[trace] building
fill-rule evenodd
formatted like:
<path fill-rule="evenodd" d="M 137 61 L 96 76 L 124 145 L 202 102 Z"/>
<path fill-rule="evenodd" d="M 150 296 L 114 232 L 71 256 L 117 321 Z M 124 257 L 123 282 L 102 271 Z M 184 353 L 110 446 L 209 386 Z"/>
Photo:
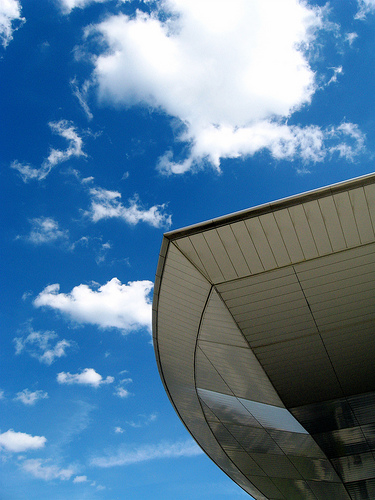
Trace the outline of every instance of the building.
<path fill-rule="evenodd" d="M 153 310 L 153 330 L 155 351 L 161 377 L 169 397 L 182 422 L 209 457 L 241 487 L 256 499 L 296 499 L 354 500 L 375 499 L 375 174 L 366 176 L 246 210 L 166 234 L 163 239 L 155 283 Z"/>

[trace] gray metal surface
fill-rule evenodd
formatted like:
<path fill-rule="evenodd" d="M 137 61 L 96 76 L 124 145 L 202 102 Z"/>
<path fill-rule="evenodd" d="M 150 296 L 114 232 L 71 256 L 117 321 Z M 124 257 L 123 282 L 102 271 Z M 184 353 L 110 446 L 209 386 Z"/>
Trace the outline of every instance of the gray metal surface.
<path fill-rule="evenodd" d="M 155 350 L 161 377 L 171 401 L 184 424 L 207 454 L 238 484 L 256 499 L 375 499 L 375 231 L 375 174 L 231 215 L 165 235 L 156 276 L 153 309 L 153 330 Z"/>

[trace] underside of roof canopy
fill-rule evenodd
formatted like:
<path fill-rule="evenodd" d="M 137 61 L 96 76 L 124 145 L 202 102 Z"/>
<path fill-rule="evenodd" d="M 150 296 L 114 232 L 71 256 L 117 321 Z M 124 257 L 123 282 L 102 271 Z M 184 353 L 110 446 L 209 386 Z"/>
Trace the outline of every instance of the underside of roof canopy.
<path fill-rule="evenodd" d="M 281 499 L 368 500 L 375 498 L 375 174 L 366 176 L 226 216 L 164 235 L 155 282 L 153 309 L 153 331 L 155 351 L 161 378 L 175 410 L 193 437 L 212 460 L 241 487 L 256 499 Z"/>

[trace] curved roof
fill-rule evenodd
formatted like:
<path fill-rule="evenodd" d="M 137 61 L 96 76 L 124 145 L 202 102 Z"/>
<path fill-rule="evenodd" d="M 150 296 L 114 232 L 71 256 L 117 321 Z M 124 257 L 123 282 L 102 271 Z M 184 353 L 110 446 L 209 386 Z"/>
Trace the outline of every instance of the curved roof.
<path fill-rule="evenodd" d="M 188 430 L 210 458 L 240 486 L 256 499 L 375 499 L 375 334 L 375 174 L 366 176 L 219 218 L 164 235 L 155 282 L 153 309 L 153 331 L 155 351 L 161 377 L 172 404 Z"/>

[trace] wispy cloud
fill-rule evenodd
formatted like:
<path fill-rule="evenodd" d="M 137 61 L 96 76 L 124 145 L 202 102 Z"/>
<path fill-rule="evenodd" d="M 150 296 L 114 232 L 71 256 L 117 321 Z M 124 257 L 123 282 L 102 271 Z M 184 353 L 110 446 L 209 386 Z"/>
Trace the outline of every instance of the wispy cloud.
<path fill-rule="evenodd" d="M 77 476 L 73 479 L 73 483 L 84 483 L 88 481 L 88 480 L 86 475 L 81 475 L 83 476 Z"/>
<path fill-rule="evenodd" d="M 68 372 L 62 372 L 58 373 L 57 378 L 58 383 L 71 385 L 73 384 L 84 385 L 88 385 L 97 388 L 103 385 L 109 384 L 114 382 L 114 377 L 108 375 L 104 380 L 101 375 L 91 368 L 86 368 L 80 373 L 72 374 Z"/>
<path fill-rule="evenodd" d="M 68 237 L 68 231 L 60 229 L 57 221 L 51 217 L 40 217 L 38 218 L 34 218 L 30 220 L 31 228 L 30 232 L 25 239 L 30 242 L 36 245 L 46 244 L 53 243 L 57 241 L 67 241 Z"/>
<path fill-rule="evenodd" d="M 0 3 L 0 41 L 4 48 L 9 44 L 13 37 L 13 32 L 25 22 L 25 19 L 21 17 L 21 3 L 17 0 L 2 0 Z"/>
<path fill-rule="evenodd" d="M 57 479 L 64 480 L 69 480 L 74 474 L 74 468 L 62 468 L 55 464 L 51 464 L 51 461 L 47 459 L 29 459 L 23 461 L 21 466 L 23 470 L 29 473 L 35 477 L 42 480 L 49 481 Z"/>
<path fill-rule="evenodd" d="M 44 436 L 34 436 L 21 432 L 16 432 L 12 429 L 9 430 L 1 434 L 0 435 L 0 447 L 10 452 L 14 452 L 16 453 L 39 449 L 44 447 L 47 440 Z"/>
<path fill-rule="evenodd" d="M 126 424 L 134 428 L 141 428 L 149 425 L 157 420 L 157 413 L 153 413 L 149 415 L 139 415 L 137 421 L 127 421 Z"/>
<path fill-rule="evenodd" d="M 73 94 L 77 99 L 85 114 L 88 120 L 90 121 L 93 119 L 93 115 L 87 102 L 88 93 L 91 85 L 91 81 L 86 80 L 80 88 L 76 76 L 70 82 Z"/>
<path fill-rule="evenodd" d="M 15 398 L 14 399 L 19 401 L 23 403 L 24 405 L 28 405 L 30 406 L 35 405 L 38 400 L 48 398 L 48 393 L 44 391 L 40 390 L 35 391 L 33 392 L 26 388 L 22 391 L 18 392 Z"/>
<path fill-rule="evenodd" d="M 166 204 L 152 206 L 151 208 L 147 209 L 143 207 L 137 195 L 133 196 L 128 202 L 128 206 L 123 205 L 121 201 L 121 194 L 116 191 L 112 191 L 101 188 L 92 188 L 89 192 L 91 199 L 91 205 L 90 210 L 85 213 L 90 217 L 93 222 L 97 222 L 102 219 L 117 218 L 121 219 L 131 225 L 135 225 L 141 222 L 147 223 L 154 227 L 161 228 L 159 227 L 168 228 L 171 224 L 171 216 L 165 213 Z"/>
<path fill-rule="evenodd" d="M 83 150 L 83 143 L 82 139 L 78 134 L 72 122 L 65 120 L 61 120 L 56 122 L 50 122 L 49 126 L 53 132 L 68 141 L 68 147 L 64 150 L 62 150 L 51 148 L 49 155 L 43 162 L 40 168 L 36 168 L 26 163 L 21 163 L 16 160 L 11 163 L 11 168 L 17 170 L 25 183 L 31 180 L 35 180 L 40 181 L 46 178 L 53 168 L 59 164 L 65 162 L 71 158 L 74 157 L 86 156 Z"/>
<path fill-rule="evenodd" d="M 119 381 L 119 382 L 114 393 L 114 395 L 115 395 L 121 398 L 126 398 L 132 395 L 131 392 L 126 389 L 125 389 L 124 385 L 127 385 L 133 382 L 131 378 L 127 378 Z"/>
<path fill-rule="evenodd" d="M 123 447 L 113 454 L 109 454 L 104 456 L 95 457 L 91 459 L 91 465 L 105 468 L 109 467 L 130 465 L 143 462 L 154 460 L 170 458 L 189 457 L 196 456 L 202 454 L 203 452 L 193 440 L 173 443 L 161 443 L 157 445 L 147 445 L 132 449 Z"/>
<path fill-rule="evenodd" d="M 60 7 L 62 11 L 65 15 L 69 14 L 73 9 L 78 8 L 82 9 L 85 8 L 90 5 L 96 3 L 104 3 L 110 1 L 108 0 L 59 0 Z M 126 0 L 121 0 L 124 1 L 128 1 Z"/>
<path fill-rule="evenodd" d="M 25 351 L 31 356 L 37 359 L 42 363 L 50 365 L 57 359 L 66 356 L 66 350 L 76 346 L 76 342 L 65 340 L 57 340 L 58 336 L 54 331 L 34 331 L 29 325 L 27 329 L 29 333 L 27 336 L 18 337 L 14 338 L 16 353 L 18 355 Z"/>
<path fill-rule="evenodd" d="M 329 148 L 329 154 L 338 154 L 342 158 L 349 160 L 353 160 L 365 149 L 365 140 L 366 138 L 357 125 L 352 123 L 343 123 L 336 128 L 332 128 L 330 134 L 333 139 L 345 137 L 345 141 L 339 140 L 337 144 L 331 145 Z"/>
<path fill-rule="evenodd" d="M 35 307 L 49 307 L 66 315 L 72 320 L 79 323 L 93 324 L 103 328 L 118 328 L 124 333 L 145 328 L 151 331 L 151 301 L 150 294 L 153 288 L 153 283 L 147 280 L 130 282 L 124 285 L 115 277 L 104 285 L 98 286 L 81 284 L 73 288 L 70 293 L 60 293 L 60 284 L 54 284 L 47 286 L 37 297 L 34 301 Z"/>
<path fill-rule="evenodd" d="M 51 451 L 53 452 L 53 456 L 64 457 L 66 452 L 66 446 L 76 440 L 79 435 L 89 427 L 92 421 L 91 413 L 96 409 L 96 406 L 88 403 L 82 400 L 71 400 L 69 410 L 69 415 L 65 415 L 58 429 L 58 436 L 54 443 L 50 445 Z"/>
<path fill-rule="evenodd" d="M 101 220 L 116 218 L 121 220 L 130 225 L 134 226 L 142 222 L 150 225 L 156 228 L 161 228 L 168 229 L 172 222 L 172 216 L 166 212 L 167 203 L 154 205 L 149 208 L 141 201 L 137 192 L 128 199 L 126 205 L 121 200 L 122 196 L 120 192 L 105 189 L 99 186 L 93 186 L 94 177 L 81 178 L 80 172 L 71 168 L 70 173 L 75 176 L 87 193 L 90 200 L 90 208 L 82 213 L 94 223 L 96 223 Z"/>
<path fill-rule="evenodd" d="M 130 396 L 131 394 L 128 390 L 120 386 L 118 387 L 117 387 L 114 393 L 114 395 L 115 395 L 123 399 L 124 399 Z"/>
<path fill-rule="evenodd" d="M 367 15 L 374 12 L 375 10 L 375 0 L 358 0 L 358 3 L 359 9 L 355 17 L 362 20 L 366 18 Z"/>

